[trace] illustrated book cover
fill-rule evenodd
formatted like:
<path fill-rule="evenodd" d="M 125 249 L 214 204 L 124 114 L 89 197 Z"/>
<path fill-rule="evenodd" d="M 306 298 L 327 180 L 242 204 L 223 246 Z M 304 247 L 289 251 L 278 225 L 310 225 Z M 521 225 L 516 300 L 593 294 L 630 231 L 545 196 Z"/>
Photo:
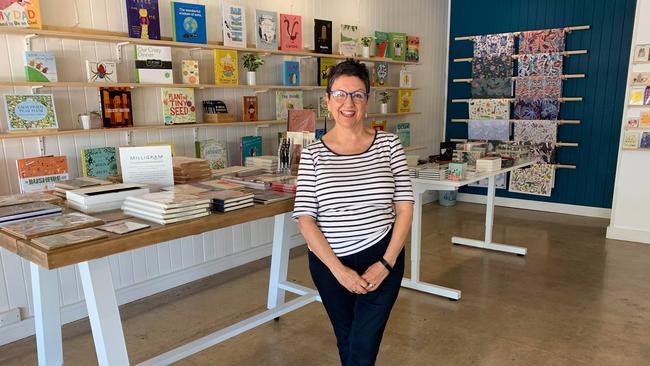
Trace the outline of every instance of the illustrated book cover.
<path fill-rule="evenodd" d="M 262 136 L 242 136 L 240 142 L 240 165 L 245 166 L 246 158 L 252 156 L 258 156 L 262 155 Z"/>
<path fill-rule="evenodd" d="M 67 156 L 46 156 L 42 157 L 25 158 L 16 160 L 19 183 L 21 193 L 25 193 L 45 191 L 51 191 L 55 189 L 55 182 L 69 179 L 68 171 Z"/>
<path fill-rule="evenodd" d="M 398 61 L 405 61 L 406 57 L 406 51 L 407 43 L 406 45 L 407 38 L 405 33 L 391 32 L 389 35 L 389 45 L 392 59 Z"/>
<path fill-rule="evenodd" d="M 228 166 L 228 153 L 226 144 L 215 139 L 199 140 L 195 142 L 195 157 L 207 160 L 212 170 L 223 169 Z"/>
<path fill-rule="evenodd" d="M 139 83 L 173 84 L 172 52 L 170 47 L 162 46 L 138 45 L 134 45 L 135 53 L 136 81 Z"/>
<path fill-rule="evenodd" d="M 237 51 L 233 50 L 219 50 L 214 50 L 215 74 L 215 81 L 217 85 L 238 85 L 238 58 Z"/>
<path fill-rule="evenodd" d="M 283 63 L 283 85 L 288 86 L 298 86 L 301 84 L 300 79 L 300 61 L 294 61 L 284 60 Z"/>
<path fill-rule="evenodd" d="M 375 56 L 381 58 L 390 58 L 389 39 L 389 33 L 381 31 L 375 31 Z"/>
<path fill-rule="evenodd" d="M 24 56 L 25 80 L 33 82 L 58 82 L 56 63 L 55 57 L 53 53 L 49 52 L 25 51 Z"/>
<path fill-rule="evenodd" d="M 318 85 L 323 86 L 327 86 L 329 73 L 332 68 L 338 64 L 338 60 L 333 58 L 317 58 L 318 70 L 318 74 L 317 79 Z"/>
<path fill-rule="evenodd" d="M 40 0 L 4 0 L 0 2 L 0 27 L 25 27 L 41 29 L 42 27 L 41 15 L 40 8 Z"/>
<path fill-rule="evenodd" d="M 181 71 L 182 75 L 182 83 L 185 84 L 197 85 L 200 84 L 199 71 L 199 65 L 197 60 L 182 60 L 182 67 Z"/>
<path fill-rule="evenodd" d="M 196 107 L 194 99 L 194 88 L 161 88 L 161 94 L 163 110 L 163 120 L 166 125 L 192 123 L 196 123 Z"/>
<path fill-rule="evenodd" d="M 354 25 L 345 24 L 341 24 L 340 29 L 339 49 L 339 53 L 344 56 L 351 57 L 356 57 L 358 44 L 359 32 L 358 26 Z"/>
<path fill-rule="evenodd" d="M 82 229 L 59 233 L 57 234 L 34 238 L 31 242 L 47 250 L 51 250 L 57 248 L 97 240 L 107 238 L 109 234 L 92 228 L 86 228 Z"/>
<path fill-rule="evenodd" d="M 402 144 L 403 147 L 409 147 L 410 145 L 410 123 L 397 123 L 396 128 L 396 134 L 400 140 Z"/>
<path fill-rule="evenodd" d="M 413 100 L 413 91 L 411 90 L 400 89 L 398 92 L 397 109 L 397 113 L 406 113 L 411 112 L 412 108 Z"/>
<path fill-rule="evenodd" d="M 288 116 L 288 110 L 295 109 L 303 109 L 303 91 L 276 91 L 276 120 L 286 120 Z"/>
<path fill-rule="evenodd" d="M 149 39 L 160 40 L 160 20 L 158 0 L 126 0 L 126 7 L 128 26 L 128 33 L 130 38 Z"/>
<path fill-rule="evenodd" d="M 117 72 L 117 66 L 116 62 L 112 61 L 96 61 L 86 60 L 86 76 L 88 82 L 105 83 L 113 83 L 118 81 Z"/>
<path fill-rule="evenodd" d="M 223 4 L 223 38 L 224 46 L 238 47 L 247 48 L 246 27 L 246 18 L 245 9 L 241 6 L 227 4 Z"/>
<path fill-rule="evenodd" d="M 378 86 L 384 86 L 388 84 L 388 65 L 386 62 L 382 61 L 379 61 L 375 62 L 375 74 L 374 72 L 375 80 L 375 84 Z"/>
<path fill-rule="evenodd" d="M 280 39 L 280 50 L 287 51 L 302 51 L 302 25 L 301 16 L 296 15 L 284 14 L 281 13 L 279 17 Z"/>
<path fill-rule="evenodd" d="M 100 102 L 103 126 L 105 128 L 133 127 L 132 111 L 131 106 L 131 92 L 130 88 L 100 88 Z"/>
<path fill-rule="evenodd" d="M 316 111 L 309 109 L 294 109 L 288 111 L 287 131 L 294 132 L 315 132 L 316 124 Z"/>
<path fill-rule="evenodd" d="M 319 19 L 314 19 L 314 43 L 315 47 L 314 50 L 316 53 L 328 54 L 332 54 L 332 21 Z"/>
<path fill-rule="evenodd" d="M 205 5 L 198 4 L 184 3 L 175 1 L 171 1 L 171 10 L 172 32 L 173 40 L 177 42 L 182 42 L 203 44 L 207 44 L 206 25 L 206 10 Z"/>
<path fill-rule="evenodd" d="M 94 177 L 104 179 L 108 177 L 117 175 L 117 162 L 116 147 L 99 147 L 97 148 L 87 148 L 81 150 L 81 155 L 82 173 L 84 177 Z"/>
<path fill-rule="evenodd" d="M 258 121 L 258 96 L 243 96 L 243 100 L 242 104 L 243 112 L 242 110 L 243 121 L 247 122 L 250 121 Z"/>
<path fill-rule="evenodd" d="M 276 12 L 255 9 L 255 21 L 256 48 L 260 48 L 274 50 L 278 50 L 278 16 Z"/>
<path fill-rule="evenodd" d="M 58 124 L 53 95 L 51 94 L 3 94 L 3 98 L 5 113 L 9 131 L 25 131 L 35 129 L 58 129 Z"/>
<path fill-rule="evenodd" d="M 420 42 L 419 37 L 415 36 L 407 36 L 406 40 L 407 44 L 405 60 L 411 62 L 419 62 L 419 46 Z"/>
<path fill-rule="evenodd" d="M 69 213 L 64 215 L 29 220 L 5 226 L 1 228 L 5 232 L 23 239 L 31 239 L 37 237 L 45 236 L 82 228 L 97 226 L 104 224 L 103 220 L 80 213 Z"/>

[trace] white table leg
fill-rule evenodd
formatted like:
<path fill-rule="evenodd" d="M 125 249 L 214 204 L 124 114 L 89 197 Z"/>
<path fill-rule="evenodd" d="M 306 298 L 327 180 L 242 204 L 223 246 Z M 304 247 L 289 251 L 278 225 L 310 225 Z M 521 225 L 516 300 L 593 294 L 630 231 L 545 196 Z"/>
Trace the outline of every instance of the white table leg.
<path fill-rule="evenodd" d="M 290 226 L 290 213 L 277 214 L 274 219 L 274 232 L 272 248 L 272 255 L 271 262 L 267 308 L 270 309 L 280 306 L 285 302 L 285 290 L 280 287 L 280 284 L 286 281 L 288 268 L 290 239 L 288 234 Z"/>
<path fill-rule="evenodd" d="M 35 326 L 37 346 L 38 362 L 39 365 L 63 365 L 63 354 L 60 311 L 59 290 L 57 274 L 56 270 L 49 270 L 30 262 L 31 280 L 34 305 Z"/>
<path fill-rule="evenodd" d="M 121 321 L 110 270 L 107 257 L 95 260 L 84 262 L 78 264 L 93 335 L 99 365 L 105 366 L 122 365 L 129 365 L 129 361 Z"/>

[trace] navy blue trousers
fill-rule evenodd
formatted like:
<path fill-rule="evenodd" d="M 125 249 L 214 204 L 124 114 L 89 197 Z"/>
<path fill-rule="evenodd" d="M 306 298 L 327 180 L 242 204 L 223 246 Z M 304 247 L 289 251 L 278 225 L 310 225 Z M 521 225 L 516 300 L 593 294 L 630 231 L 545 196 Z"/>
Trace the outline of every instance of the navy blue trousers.
<path fill-rule="evenodd" d="M 379 349 L 384 330 L 392 308 L 397 298 L 404 272 L 404 250 L 402 250 L 393 269 L 386 278 L 375 291 L 364 294 L 355 294 L 350 292 L 338 282 L 329 269 L 310 250 L 309 255 L 309 267 L 315 285 L 323 301 L 324 306 L 333 326 L 337 341 L 342 366 L 374 365 Z M 390 241 L 392 229 L 381 241 L 361 252 L 339 258 L 343 264 L 362 275 L 368 267 L 382 258 Z"/>

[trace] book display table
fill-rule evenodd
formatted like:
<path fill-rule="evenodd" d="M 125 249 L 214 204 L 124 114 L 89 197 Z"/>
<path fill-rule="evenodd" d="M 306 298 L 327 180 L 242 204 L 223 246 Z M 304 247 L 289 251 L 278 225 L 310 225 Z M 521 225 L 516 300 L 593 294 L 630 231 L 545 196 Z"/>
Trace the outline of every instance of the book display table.
<path fill-rule="evenodd" d="M 512 170 L 529 166 L 533 162 L 526 162 L 492 172 L 479 173 L 475 176 L 461 181 L 437 180 L 412 178 L 413 191 L 415 200 L 411 233 L 411 277 L 402 279 L 402 286 L 408 288 L 441 296 L 456 300 L 460 299 L 462 291 L 431 284 L 420 281 L 420 263 L 422 215 L 422 194 L 429 190 L 452 191 L 462 186 L 488 178 L 485 227 L 485 234 L 483 240 L 458 237 L 454 236 L 451 240 L 453 244 L 465 245 L 479 248 L 523 255 L 527 252 L 526 248 L 496 243 L 492 243 L 492 233 L 494 214 L 494 205 L 496 188 L 495 177 L 499 174 L 508 172 Z"/>
<path fill-rule="evenodd" d="M 258 205 L 224 214 L 212 214 L 199 219 L 163 226 L 152 224 L 150 228 L 123 235 L 109 234 L 108 238 L 85 243 L 46 250 L 31 242 L 0 232 L 0 246 L 30 261 L 38 358 L 39 365 L 63 365 L 63 355 L 60 312 L 59 289 L 56 268 L 75 264 L 79 269 L 99 365 L 129 365 L 128 354 L 107 256 L 138 248 L 268 217 L 274 217 L 274 230 L 267 310 L 259 314 L 146 361 L 140 365 L 161 365 L 175 362 L 301 307 L 320 299 L 316 291 L 286 281 L 289 256 L 289 243 L 290 213 L 293 209 L 293 199 L 266 205 Z M 285 303 L 285 291 L 292 292 L 300 296 Z"/>

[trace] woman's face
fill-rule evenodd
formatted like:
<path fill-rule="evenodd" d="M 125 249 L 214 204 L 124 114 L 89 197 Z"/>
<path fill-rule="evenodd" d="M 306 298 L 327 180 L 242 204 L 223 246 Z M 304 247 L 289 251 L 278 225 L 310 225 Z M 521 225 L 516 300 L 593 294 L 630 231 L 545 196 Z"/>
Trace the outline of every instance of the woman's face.
<path fill-rule="evenodd" d="M 343 127 L 352 127 L 358 124 L 362 124 L 367 110 L 368 103 L 368 99 L 366 95 L 365 86 L 364 82 L 359 78 L 355 76 L 348 76 L 344 75 L 336 78 L 331 88 L 331 92 L 327 99 L 328 109 L 337 124 Z M 351 93 L 355 93 L 354 97 L 340 92 Z"/>

